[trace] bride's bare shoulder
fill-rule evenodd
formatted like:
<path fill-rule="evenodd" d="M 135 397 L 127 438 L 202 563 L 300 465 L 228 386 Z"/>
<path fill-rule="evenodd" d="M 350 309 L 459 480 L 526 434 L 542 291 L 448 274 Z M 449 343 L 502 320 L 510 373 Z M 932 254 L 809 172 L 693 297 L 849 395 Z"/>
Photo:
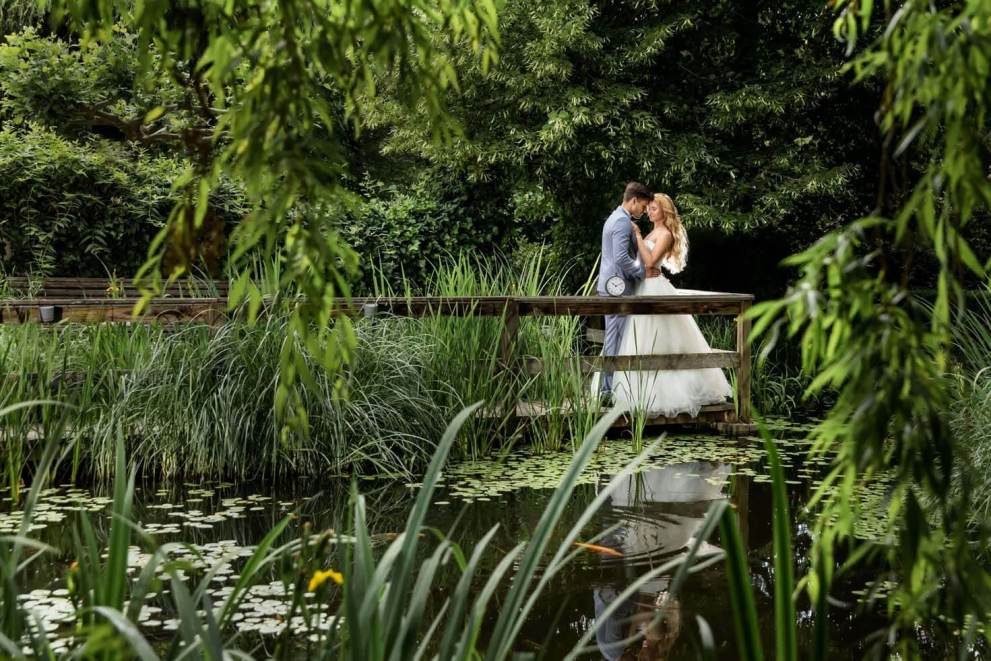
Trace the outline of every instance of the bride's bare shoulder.
<path fill-rule="evenodd" d="M 670 231 L 664 226 L 654 228 L 644 239 L 651 239 L 656 241 L 662 239 L 667 236 L 671 236 Z"/>

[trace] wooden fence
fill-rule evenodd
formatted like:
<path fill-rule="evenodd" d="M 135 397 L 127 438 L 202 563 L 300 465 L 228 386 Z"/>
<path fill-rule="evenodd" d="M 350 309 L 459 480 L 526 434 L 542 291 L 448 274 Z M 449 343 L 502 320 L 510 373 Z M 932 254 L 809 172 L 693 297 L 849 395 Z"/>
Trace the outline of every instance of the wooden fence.
<path fill-rule="evenodd" d="M 736 320 L 736 350 L 714 350 L 708 353 L 616 356 L 580 356 L 580 367 L 586 373 L 603 370 L 628 371 L 676 370 L 707 368 L 728 368 L 736 370 L 736 406 L 730 403 L 705 406 L 697 417 L 651 418 L 650 423 L 695 422 L 721 423 L 725 431 L 746 432 L 751 430 L 751 354 L 747 340 L 751 325 L 745 314 L 754 302 L 751 294 L 707 292 L 693 292 L 667 296 L 623 297 L 537 296 L 351 298 L 334 300 L 333 314 L 359 317 L 388 316 L 419 317 L 437 315 L 503 318 L 504 323 L 500 345 L 503 366 L 508 369 L 521 369 L 530 374 L 539 374 L 545 368 L 540 358 L 516 355 L 516 337 L 521 317 L 562 316 L 599 317 L 612 314 L 642 315 L 661 314 L 732 315 Z M 198 298 L 166 297 L 152 300 L 139 318 L 132 315 L 134 298 L 100 298 L 95 296 L 106 289 L 106 280 L 95 279 L 91 282 L 60 283 L 46 281 L 40 291 L 62 294 L 73 291 L 75 296 L 0 300 L 0 324 L 14 323 L 195 322 L 214 324 L 230 318 L 226 298 Z M 544 414 L 538 403 L 519 407 L 518 415 L 529 417 Z M 588 334 L 595 340 L 596 334 L 593 328 Z"/>

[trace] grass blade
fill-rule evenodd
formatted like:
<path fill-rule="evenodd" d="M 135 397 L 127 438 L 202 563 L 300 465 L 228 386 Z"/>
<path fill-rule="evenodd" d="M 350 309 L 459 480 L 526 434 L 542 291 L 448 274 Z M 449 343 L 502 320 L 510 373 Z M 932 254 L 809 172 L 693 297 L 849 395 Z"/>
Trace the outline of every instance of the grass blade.
<path fill-rule="evenodd" d="M 405 538 L 387 598 L 385 609 L 384 632 L 387 640 L 396 640 L 393 636 L 398 630 L 403 612 L 402 603 L 407 597 L 407 592 L 412 579 L 419 535 L 443 466 L 459 430 L 471 415 L 479 409 L 482 403 L 478 402 L 460 412 L 449 425 L 435 451 L 433 458 L 423 479 L 421 488 L 407 522 Z"/>
<path fill-rule="evenodd" d="M 795 661 L 797 657 L 796 611 L 793 597 L 795 586 L 793 559 L 791 543 L 791 527 L 789 509 L 784 473 L 776 445 L 765 427 L 761 422 L 760 431 L 767 452 L 772 480 L 772 503 L 775 592 L 775 627 L 777 659 L 784 661 Z"/>
<path fill-rule="evenodd" d="M 468 599 L 472 580 L 482 556 L 498 529 L 498 525 L 494 525 L 475 546 L 460 579 L 453 592 L 451 599 L 450 615 L 437 653 L 440 659 L 449 658 L 453 655 L 453 647 L 458 629 L 461 625 L 462 616 Z"/>
<path fill-rule="evenodd" d="M 720 533 L 727 556 L 726 568 L 735 630 L 736 634 L 739 658 L 749 661 L 763 661 L 763 654 L 757 622 L 756 610 L 746 552 L 735 519 L 735 513 L 727 507 L 720 518 Z"/>
<path fill-rule="evenodd" d="M 104 606 L 95 606 L 94 611 L 105 618 L 125 639 L 136 656 L 143 661 L 158 661 L 159 657 L 153 650 L 150 645 L 134 624 L 115 609 Z"/>
<path fill-rule="evenodd" d="M 511 617 L 500 617 L 490 641 L 489 658 L 502 659 L 508 655 L 513 642 L 521 627 L 529 609 L 524 607 L 524 601 L 531 581 L 552 534 L 564 510 L 578 480 L 605 434 L 615 421 L 627 409 L 617 405 L 597 423 L 573 457 L 565 474 L 550 500 L 536 527 L 532 539 L 528 545 L 513 581 L 513 585 L 502 607 L 504 613 L 512 613 Z M 530 605 L 540 590 L 536 590 L 529 600 Z"/>

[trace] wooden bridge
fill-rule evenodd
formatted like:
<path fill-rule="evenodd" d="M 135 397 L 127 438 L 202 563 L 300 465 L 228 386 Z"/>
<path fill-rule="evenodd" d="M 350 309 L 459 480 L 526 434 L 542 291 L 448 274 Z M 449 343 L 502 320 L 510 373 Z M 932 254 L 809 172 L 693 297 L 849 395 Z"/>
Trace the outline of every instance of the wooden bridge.
<path fill-rule="evenodd" d="M 727 368 L 736 370 L 735 401 L 703 407 L 696 418 L 685 414 L 670 418 L 657 416 L 646 419 L 647 424 L 708 423 L 729 434 L 751 433 L 751 355 L 747 340 L 751 325 L 745 314 L 754 301 L 751 294 L 682 291 L 678 295 L 623 298 L 566 296 L 412 297 L 335 299 L 333 314 L 360 317 L 386 316 L 419 317 L 440 315 L 502 318 L 504 323 L 499 347 L 503 369 L 520 369 L 535 376 L 545 369 L 540 358 L 516 355 L 516 336 L 522 316 L 578 316 L 592 319 L 611 314 L 662 314 L 733 315 L 736 321 L 736 350 L 713 350 L 708 353 L 617 356 L 580 356 L 580 367 L 584 374 L 603 370 L 628 371 L 678 370 L 706 368 Z M 233 317 L 226 300 L 227 283 L 176 285 L 164 292 L 165 296 L 151 301 L 139 318 L 132 315 L 138 292 L 131 283 L 111 283 L 104 279 L 51 279 L 34 286 L 33 297 L 0 300 L 0 324 L 40 323 L 45 324 L 126 322 L 133 323 L 220 323 Z M 531 418 L 549 414 L 540 402 L 520 402 L 515 412 L 516 417 Z M 30 284 L 25 279 L 7 278 L 7 290 L 27 293 Z M 589 327 L 586 337 L 593 343 L 602 343 L 602 331 Z M 190 297 L 190 293 L 209 292 L 214 297 Z M 628 425 L 633 421 L 623 418 L 617 424 Z M 118 294 L 120 298 L 108 298 L 108 291 Z"/>

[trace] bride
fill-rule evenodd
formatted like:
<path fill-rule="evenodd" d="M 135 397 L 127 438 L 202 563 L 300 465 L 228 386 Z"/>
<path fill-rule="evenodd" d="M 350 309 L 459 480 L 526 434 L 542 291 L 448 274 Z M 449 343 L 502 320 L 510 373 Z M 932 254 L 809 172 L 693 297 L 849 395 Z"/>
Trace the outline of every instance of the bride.
<path fill-rule="evenodd" d="M 630 402 L 631 408 L 653 414 L 672 418 L 680 413 L 687 413 L 694 417 L 704 405 L 724 402 L 732 393 L 729 383 L 720 368 L 653 371 L 618 371 L 613 376 L 613 394 L 616 402 Z M 635 355 L 705 353 L 711 350 L 692 315 L 634 315 L 629 318 L 620 344 L 619 355 Z M 640 259 L 646 270 L 660 265 L 672 275 L 681 272 L 687 263 L 688 239 L 676 207 L 668 195 L 658 192 L 648 206 L 648 214 L 654 229 L 644 238 L 634 223 Z M 680 293 L 661 272 L 660 276 L 644 278 L 637 287 L 634 296 L 676 295 Z"/>

